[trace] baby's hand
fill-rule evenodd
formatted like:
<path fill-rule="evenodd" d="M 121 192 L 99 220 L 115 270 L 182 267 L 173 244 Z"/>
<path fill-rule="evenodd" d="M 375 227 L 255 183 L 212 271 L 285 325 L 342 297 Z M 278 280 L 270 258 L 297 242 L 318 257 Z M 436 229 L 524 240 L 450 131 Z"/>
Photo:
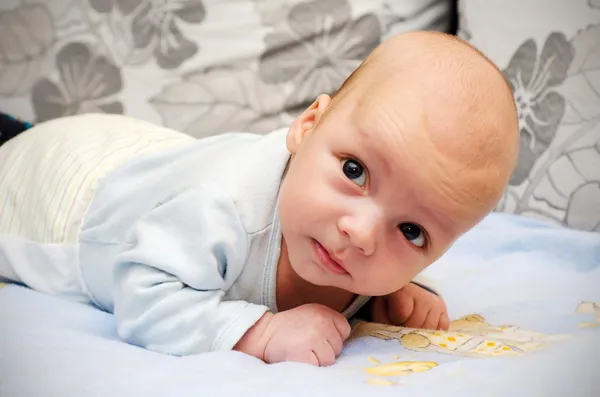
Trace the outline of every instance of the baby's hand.
<path fill-rule="evenodd" d="M 449 327 L 449 319 L 445 303 L 441 297 L 413 283 L 410 283 L 401 289 L 389 295 L 373 298 L 371 304 L 371 321 L 379 323 L 395 325 L 401 325 L 412 328 L 417 328 L 447 330 Z"/>
<path fill-rule="evenodd" d="M 326 366 L 334 364 L 337 356 L 341 353 L 343 343 L 350 333 L 350 325 L 343 315 L 325 306 L 317 304 L 306 304 L 290 310 L 274 314 L 268 313 L 260 319 L 258 323 L 247 332 L 234 349 L 242 351 L 260 358 L 269 363 L 288 361 L 307 363 L 317 366 Z"/>

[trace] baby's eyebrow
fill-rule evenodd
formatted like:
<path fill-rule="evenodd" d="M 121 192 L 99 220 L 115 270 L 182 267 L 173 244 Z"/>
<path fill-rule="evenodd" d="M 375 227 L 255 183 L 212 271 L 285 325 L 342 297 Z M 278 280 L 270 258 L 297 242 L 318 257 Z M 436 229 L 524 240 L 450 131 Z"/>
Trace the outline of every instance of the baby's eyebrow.
<path fill-rule="evenodd" d="M 440 232 L 447 235 L 451 235 L 455 233 L 453 223 L 441 214 L 431 210 L 431 209 L 424 206 L 420 206 L 419 210 L 424 213 L 426 218 L 428 221 L 428 226 L 434 225 L 437 231 L 436 235 L 439 235 Z M 430 226 L 427 230 L 431 229 Z"/>
<path fill-rule="evenodd" d="M 369 158 L 375 158 L 377 162 L 381 167 L 385 175 L 391 175 L 393 170 L 392 164 L 389 159 L 383 151 L 374 144 L 379 138 L 375 136 L 374 132 L 364 129 L 360 129 L 360 147 L 363 147 Z"/>

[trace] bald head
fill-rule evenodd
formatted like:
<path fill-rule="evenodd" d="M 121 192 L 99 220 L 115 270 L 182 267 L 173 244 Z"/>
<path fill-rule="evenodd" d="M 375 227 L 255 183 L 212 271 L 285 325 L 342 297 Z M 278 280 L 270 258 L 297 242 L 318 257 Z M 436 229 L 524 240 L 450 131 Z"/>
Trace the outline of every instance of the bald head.
<path fill-rule="evenodd" d="M 332 104 L 340 103 L 349 98 L 355 98 L 356 107 L 371 106 L 375 103 L 390 107 L 390 112 L 404 113 L 401 117 L 419 117 L 419 131 L 404 131 L 408 135 L 415 135 L 419 144 L 442 155 L 444 163 L 458 172 L 465 170 L 481 172 L 481 186 L 473 187 L 486 207 L 493 206 L 500 197 L 515 167 L 518 153 L 518 120 L 511 91 L 502 74 L 494 64 L 475 48 L 454 36 L 431 32 L 411 32 L 392 37 L 378 46 L 347 80 L 334 97 Z"/>

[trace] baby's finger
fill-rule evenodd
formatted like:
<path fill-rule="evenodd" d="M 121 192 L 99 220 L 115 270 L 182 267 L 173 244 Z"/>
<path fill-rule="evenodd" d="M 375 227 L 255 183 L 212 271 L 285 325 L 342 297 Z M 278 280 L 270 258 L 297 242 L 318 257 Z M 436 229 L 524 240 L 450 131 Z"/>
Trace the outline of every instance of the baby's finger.
<path fill-rule="evenodd" d="M 433 329 L 433 330 L 437 329 L 440 321 L 441 311 L 435 309 L 431 309 L 428 313 L 426 318 L 422 326 L 422 328 L 427 329 Z"/>
<path fill-rule="evenodd" d="M 448 314 L 445 312 L 443 312 L 440 317 L 440 319 L 437 328 L 438 330 L 442 330 L 446 331 L 449 329 L 450 323 Z"/>
<path fill-rule="evenodd" d="M 335 357 L 339 356 L 343 348 L 343 345 L 344 341 L 339 334 L 338 335 L 336 331 L 335 335 L 328 335 L 327 340 L 327 341 L 331 347 L 335 355 Z"/>
<path fill-rule="evenodd" d="M 391 319 L 391 324 L 398 325 L 406 325 L 413 313 L 416 309 L 415 300 L 411 297 L 406 297 L 402 295 L 394 294 L 388 298 L 389 300 L 388 304 L 389 308 L 388 312 Z"/>
<path fill-rule="evenodd" d="M 336 360 L 336 355 L 333 348 L 327 340 L 323 339 L 319 339 L 314 345 L 313 352 L 317 359 L 319 366 L 329 366 L 334 364 Z"/>
<path fill-rule="evenodd" d="M 413 311 L 408 319 L 404 324 L 404 326 L 412 328 L 422 328 L 425 322 L 429 312 L 429 310 L 421 307 L 421 308 L 415 305 Z"/>
<path fill-rule="evenodd" d="M 342 341 L 346 340 L 349 336 L 351 332 L 351 327 L 348 321 L 342 314 L 338 313 L 334 313 L 332 317 L 333 324 L 339 335 L 342 339 Z"/>
<path fill-rule="evenodd" d="M 319 360 L 316 354 L 312 351 L 301 351 L 303 352 L 298 351 L 298 352 L 290 354 L 284 361 L 289 361 L 293 362 L 304 363 L 315 366 L 319 366 Z"/>

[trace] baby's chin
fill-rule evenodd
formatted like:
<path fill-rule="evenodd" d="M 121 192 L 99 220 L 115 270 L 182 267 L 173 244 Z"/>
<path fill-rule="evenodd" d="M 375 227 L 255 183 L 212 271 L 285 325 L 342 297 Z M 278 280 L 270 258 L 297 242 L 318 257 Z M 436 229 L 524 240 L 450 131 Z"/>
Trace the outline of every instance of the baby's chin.
<path fill-rule="evenodd" d="M 349 274 L 341 275 L 336 275 L 325 272 L 323 269 L 319 268 L 317 264 L 313 263 L 307 266 L 298 266 L 291 262 L 290 265 L 295 274 L 304 281 L 315 286 L 326 288 L 334 288 L 346 291 L 355 295 L 368 296 L 381 296 L 388 295 L 402 288 L 407 283 L 393 283 L 393 285 L 383 285 L 375 283 L 375 285 L 368 285 L 362 280 Z"/>
<path fill-rule="evenodd" d="M 300 269 L 294 269 L 298 277 L 299 277 L 309 284 L 320 287 L 325 287 L 341 289 L 356 294 L 352 286 L 351 275 L 334 275 L 325 273 L 321 270 L 313 269 L 307 271 L 307 269 L 302 268 Z"/>
<path fill-rule="evenodd" d="M 308 277 L 303 279 L 316 286 L 323 287 L 335 288 L 343 290 L 356 295 L 365 296 L 383 296 L 388 295 L 402 288 L 402 286 L 381 288 L 381 286 L 373 287 L 366 286 L 359 283 L 355 283 L 351 278 L 347 277 L 315 278 L 312 280 Z"/>
<path fill-rule="evenodd" d="M 354 288 L 354 289 L 353 293 L 357 295 L 373 297 L 390 295 L 391 294 L 397 291 L 402 288 L 402 286 L 398 286 L 398 287 L 383 289 L 379 288 L 373 288 L 369 289 L 365 288 Z"/>

